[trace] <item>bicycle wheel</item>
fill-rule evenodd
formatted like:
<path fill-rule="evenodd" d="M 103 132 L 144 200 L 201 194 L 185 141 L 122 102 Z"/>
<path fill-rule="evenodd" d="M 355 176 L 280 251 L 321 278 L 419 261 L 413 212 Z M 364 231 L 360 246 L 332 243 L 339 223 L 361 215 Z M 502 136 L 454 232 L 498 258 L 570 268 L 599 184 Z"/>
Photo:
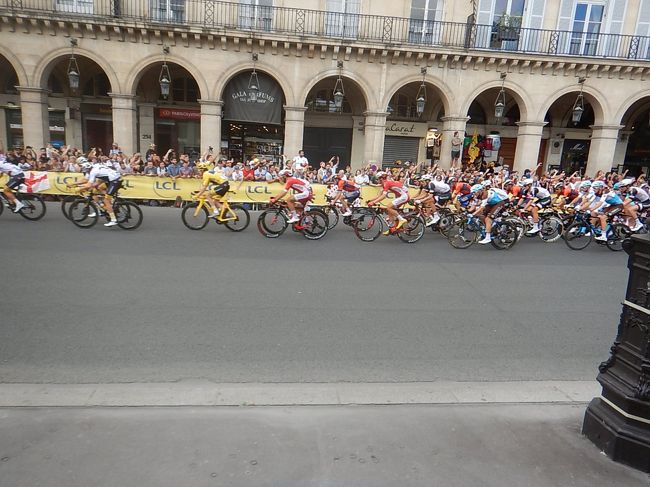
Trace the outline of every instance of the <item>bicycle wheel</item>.
<path fill-rule="evenodd" d="M 37 221 L 44 217 L 46 211 L 46 207 L 42 196 L 37 194 L 31 194 L 20 194 L 19 200 L 25 205 L 19 212 L 20 215 L 26 219 L 32 221 Z"/>
<path fill-rule="evenodd" d="M 89 228 L 93 226 L 97 223 L 99 216 L 99 209 L 93 201 L 89 201 L 85 199 L 77 200 L 71 204 L 68 210 L 68 219 L 75 225 L 81 228 Z"/>
<path fill-rule="evenodd" d="M 327 223 L 328 231 L 332 229 L 338 224 L 339 220 L 339 213 L 337 209 L 331 206 L 321 207 L 320 209 L 326 216 L 328 220 L 328 225 Z"/>
<path fill-rule="evenodd" d="M 454 216 L 451 212 L 447 211 L 440 211 L 441 218 L 438 222 L 438 230 L 443 236 L 447 237 L 450 229 L 454 225 L 455 221 Z"/>
<path fill-rule="evenodd" d="M 347 225 L 353 227 L 355 226 L 357 221 L 365 215 L 373 212 L 365 208 L 353 208 L 352 211 L 352 215 L 343 218 L 343 222 Z"/>
<path fill-rule="evenodd" d="M 373 212 L 369 212 L 363 214 L 355 220 L 354 228 L 355 234 L 359 239 L 365 242 L 370 242 L 376 240 L 382 232 L 383 226 L 382 220 L 380 216 Z"/>
<path fill-rule="evenodd" d="M 514 216 L 508 216 L 510 217 L 505 217 L 505 221 L 509 222 L 510 224 L 514 225 L 517 230 L 518 236 L 518 240 L 519 240 L 523 237 L 526 230 L 526 225 L 522 219 L 518 217 Z"/>
<path fill-rule="evenodd" d="M 62 199 L 61 204 L 61 210 L 66 219 L 69 219 L 69 211 L 68 211 L 71 204 L 79 198 L 81 198 L 77 195 L 72 194 L 74 195 L 67 195 Z"/>
<path fill-rule="evenodd" d="M 186 227 L 192 230 L 201 230 L 206 226 L 209 220 L 207 208 L 204 206 L 198 209 L 199 202 L 191 202 L 184 207 L 181 213 L 181 217 L 183 222 Z"/>
<path fill-rule="evenodd" d="M 1 194 L 1 191 L 0 194 L 0 215 L 2 214 L 4 210 L 5 204 L 7 204 L 6 199 L 5 201 L 4 195 Z"/>
<path fill-rule="evenodd" d="M 226 212 L 226 217 L 229 218 L 236 216 L 236 220 L 229 220 L 223 223 L 228 229 L 234 232 L 240 232 L 247 228 L 250 222 L 250 217 L 249 213 L 243 206 L 239 205 L 230 205 L 230 211 Z"/>
<path fill-rule="evenodd" d="M 282 210 L 275 208 L 271 208 L 266 210 L 259 216 L 257 224 L 258 229 L 262 235 L 268 238 L 276 238 L 283 234 L 288 225 L 287 220 Z"/>
<path fill-rule="evenodd" d="M 478 233 L 477 229 L 472 225 L 468 225 L 464 219 L 460 221 L 456 222 L 449 228 L 447 239 L 451 246 L 458 249 L 465 249 L 467 248 L 477 241 Z"/>
<path fill-rule="evenodd" d="M 606 243 L 609 250 L 617 252 L 623 250 L 623 241 L 630 236 L 632 232 L 629 229 L 625 224 L 617 223 L 612 225 L 612 226 L 608 233 L 608 239 Z"/>
<path fill-rule="evenodd" d="M 407 221 L 397 233 L 398 238 L 405 243 L 414 243 L 420 240 L 424 234 L 426 228 L 421 217 L 413 214 L 405 217 Z"/>
<path fill-rule="evenodd" d="M 555 216 L 551 216 L 540 221 L 540 230 L 539 235 L 542 240 L 547 243 L 551 243 L 557 241 L 561 236 L 564 230 L 562 220 Z"/>
<path fill-rule="evenodd" d="M 593 238 L 593 232 L 587 225 L 581 222 L 576 222 L 568 226 L 564 233 L 564 241 L 569 248 L 573 250 L 581 250 L 587 247 L 591 242 Z"/>
<path fill-rule="evenodd" d="M 518 234 L 518 230 L 516 226 L 506 221 L 502 221 L 500 222 L 495 222 L 491 232 L 492 236 L 492 240 L 491 242 L 492 246 L 500 250 L 507 250 L 513 247 L 519 239 Z"/>
<path fill-rule="evenodd" d="M 120 228 L 127 230 L 133 230 L 139 227 L 143 220 L 143 215 L 141 210 L 138 205 L 130 201 L 120 201 L 115 204 L 114 207 L 115 214 Z"/>
<path fill-rule="evenodd" d="M 328 217 L 322 210 L 313 209 L 303 213 L 300 223 L 300 225 L 304 227 L 302 230 L 304 237 L 310 240 L 317 240 L 323 237 L 328 231 Z"/>

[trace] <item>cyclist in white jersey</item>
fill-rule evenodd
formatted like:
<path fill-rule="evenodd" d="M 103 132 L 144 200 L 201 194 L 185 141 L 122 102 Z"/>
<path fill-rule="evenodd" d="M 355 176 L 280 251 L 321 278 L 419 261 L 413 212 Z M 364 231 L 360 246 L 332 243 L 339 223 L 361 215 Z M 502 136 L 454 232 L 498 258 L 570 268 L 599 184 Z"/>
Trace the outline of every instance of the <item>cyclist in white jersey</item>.
<path fill-rule="evenodd" d="M 12 190 L 17 190 L 20 185 L 24 183 L 24 172 L 20 167 L 9 162 L 8 163 L 4 154 L 0 154 L 0 173 L 4 173 L 8 175 L 9 179 L 3 191 L 4 195 L 10 203 L 14 205 L 14 213 L 18 213 L 25 205 L 16 198 Z"/>
<path fill-rule="evenodd" d="M 632 231 L 639 231 L 643 226 L 638 217 L 639 212 L 650 207 L 650 196 L 647 191 L 639 186 L 631 186 L 625 195 L 626 197 L 624 205 L 624 212 L 634 224 L 633 225 L 629 225 Z"/>
<path fill-rule="evenodd" d="M 88 187 L 92 187 L 98 189 L 102 183 L 107 183 L 107 189 L 105 190 L 104 207 L 109 215 L 110 219 L 104 226 L 111 227 L 118 224 L 116 216 L 113 209 L 113 198 L 122 185 L 121 175 L 112 168 L 102 164 L 95 164 L 89 173 L 87 183 Z"/>

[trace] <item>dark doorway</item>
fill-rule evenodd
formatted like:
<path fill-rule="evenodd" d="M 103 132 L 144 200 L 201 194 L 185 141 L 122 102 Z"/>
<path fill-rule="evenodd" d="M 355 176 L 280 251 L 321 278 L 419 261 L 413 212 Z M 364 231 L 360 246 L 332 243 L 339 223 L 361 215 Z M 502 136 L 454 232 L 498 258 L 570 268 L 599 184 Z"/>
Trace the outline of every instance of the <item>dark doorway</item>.
<path fill-rule="evenodd" d="M 351 165 L 352 128 L 347 128 L 343 129 L 339 128 L 326 128 L 306 127 L 304 131 L 303 148 L 311 166 L 317 168 L 320 161 L 328 161 L 333 156 L 338 156 L 340 159 L 340 169 L 345 169 L 346 166 Z"/>

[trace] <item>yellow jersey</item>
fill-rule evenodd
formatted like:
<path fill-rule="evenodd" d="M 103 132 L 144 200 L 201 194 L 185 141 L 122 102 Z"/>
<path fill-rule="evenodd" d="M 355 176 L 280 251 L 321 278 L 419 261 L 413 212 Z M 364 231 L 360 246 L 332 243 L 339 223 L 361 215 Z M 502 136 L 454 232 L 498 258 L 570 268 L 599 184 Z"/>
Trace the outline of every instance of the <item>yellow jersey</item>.
<path fill-rule="evenodd" d="M 210 184 L 221 184 L 227 181 L 221 173 L 215 172 L 214 173 L 207 171 L 205 171 L 202 176 L 202 185 L 206 186 Z"/>

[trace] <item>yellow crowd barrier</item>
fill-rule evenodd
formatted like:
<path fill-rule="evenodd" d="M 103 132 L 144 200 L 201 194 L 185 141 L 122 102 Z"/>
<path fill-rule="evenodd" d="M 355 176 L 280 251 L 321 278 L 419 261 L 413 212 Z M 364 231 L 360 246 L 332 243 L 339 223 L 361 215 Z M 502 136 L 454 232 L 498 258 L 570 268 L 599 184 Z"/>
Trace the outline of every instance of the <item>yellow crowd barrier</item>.
<path fill-rule="evenodd" d="M 187 179 L 179 178 L 126 175 L 123 178 L 123 187 L 120 191 L 120 196 L 125 198 L 136 199 L 175 200 L 179 197 L 184 200 L 190 200 L 192 192 L 198 190 L 201 184 L 200 179 Z M 252 182 L 236 182 L 230 181 L 230 189 L 233 193 L 228 195 L 229 201 L 241 203 L 267 203 L 272 196 L 279 194 L 283 187 L 280 183 Z M 74 190 L 66 186 L 83 178 L 82 173 L 48 172 L 49 189 L 38 192 L 42 194 L 59 195 L 73 194 Z M 318 184 L 312 184 L 315 198 L 314 205 L 325 205 L 326 185 Z M 361 197 L 363 201 L 373 198 L 379 194 L 379 187 L 363 186 Z M 6 176 L 0 179 L 0 184 L 6 180 Z M 411 188 L 411 194 L 416 192 Z"/>

